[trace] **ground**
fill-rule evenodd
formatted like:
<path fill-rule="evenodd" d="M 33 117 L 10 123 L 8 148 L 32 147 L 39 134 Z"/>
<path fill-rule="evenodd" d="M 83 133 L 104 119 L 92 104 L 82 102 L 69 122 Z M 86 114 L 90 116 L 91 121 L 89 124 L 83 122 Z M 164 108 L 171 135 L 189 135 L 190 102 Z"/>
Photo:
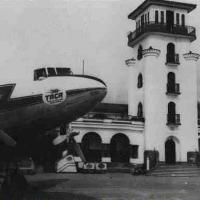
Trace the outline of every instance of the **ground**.
<path fill-rule="evenodd" d="M 134 176 L 130 174 L 115 173 L 111 174 L 38 174 L 30 176 L 26 176 L 31 186 L 24 199 L 29 200 L 199 200 L 200 192 L 200 177 L 189 177 L 191 178 L 184 177 L 180 178 L 174 177 L 160 177 L 138 176 Z"/>

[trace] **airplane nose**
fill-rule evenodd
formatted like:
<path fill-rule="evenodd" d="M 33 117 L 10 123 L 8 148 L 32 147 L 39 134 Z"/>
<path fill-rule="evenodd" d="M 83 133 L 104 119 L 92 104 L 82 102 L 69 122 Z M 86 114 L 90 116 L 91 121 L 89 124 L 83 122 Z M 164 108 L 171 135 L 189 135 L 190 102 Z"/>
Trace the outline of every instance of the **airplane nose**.
<path fill-rule="evenodd" d="M 81 75 L 81 77 L 93 80 L 97 82 L 102 85 L 103 88 L 107 88 L 107 87 L 104 81 L 96 77 L 87 75 Z"/>
<path fill-rule="evenodd" d="M 91 90 L 91 95 L 94 96 L 99 96 L 100 99 L 102 99 L 106 96 L 107 92 L 107 86 L 104 81 L 96 77 L 86 75 L 82 75 L 82 77 L 92 80 L 97 83 L 95 85 L 97 86 L 94 88 L 89 89 Z"/>
<path fill-rule="evenodd" d="M 79 77 L 84 80 L 82 83 L 82 87 L 87 88 L 87 89 L 85 90 L 90 91 L 90 95 L 99 100 L 101 100 L 106 96 L 107 92 L 107 86 L 104 81 L 96 77 L 87 75 L 78 75 L 78 78 Z M 76 76 L 77 76 L 77 75 L 74 75 Z"/>

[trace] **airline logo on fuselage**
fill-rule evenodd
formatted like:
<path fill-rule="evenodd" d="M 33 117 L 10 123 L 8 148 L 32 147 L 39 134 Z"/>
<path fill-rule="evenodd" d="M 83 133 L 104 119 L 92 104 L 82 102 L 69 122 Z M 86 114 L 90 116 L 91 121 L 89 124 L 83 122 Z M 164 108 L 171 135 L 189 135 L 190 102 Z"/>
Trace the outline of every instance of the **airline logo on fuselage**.
<path fill-rule="evenodd" d="M 44 93 L 43 97 L 43 101 L 48 104 L 53 105 L 59 104 L 65 101 L 66 97 L 66 93 L 64 91 L 57 89 L 53 89 L 49 91 Z"/>

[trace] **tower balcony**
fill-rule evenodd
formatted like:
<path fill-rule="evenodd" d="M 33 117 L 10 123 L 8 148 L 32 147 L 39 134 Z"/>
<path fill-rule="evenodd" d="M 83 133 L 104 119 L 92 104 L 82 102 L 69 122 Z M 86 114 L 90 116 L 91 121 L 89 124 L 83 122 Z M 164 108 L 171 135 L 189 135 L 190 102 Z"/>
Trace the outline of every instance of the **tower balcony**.
<path fill-rule="evenodd" d="M 179 59 L 179 54 L 166 54 L 166 65 L 175 66 L 179 65 L 180 64 Z"/>
<path fill-rule="evenodd" d="M 173 95 L 174 96 L 182 94 L 180 92 L 180 84 L 172 84 L 174 85 L 170 84 L 167 84 L 167 90 L 166 94 L 169 95 Z"/>
<path fill-rule="evenodd" d="M 177 126 L 181 125 L 180 120 L 180 114 L 167 114 L 167 125 L 170 126 Z"/>
<path fill-rule="evenodd" d="M 158 23 L 154 21 L 152 22 L 146 23 L 141 26 L 134 31 L 135 32 L 130 32 L 128 35 L 128 46 L 133 47 L 138 41 L 140 39 L 144 37 L 150 35 L 148 34 L 153 34 L 157 33 L 161 34 L 174 35 L 181 37 L 189 38 L 191 40 L 189 41 L 194 41 L 196 38 L 196 30 L 194 27 L 188 26 L 179 25 L 175 24 L 171 25 L 163 23 Z"/>

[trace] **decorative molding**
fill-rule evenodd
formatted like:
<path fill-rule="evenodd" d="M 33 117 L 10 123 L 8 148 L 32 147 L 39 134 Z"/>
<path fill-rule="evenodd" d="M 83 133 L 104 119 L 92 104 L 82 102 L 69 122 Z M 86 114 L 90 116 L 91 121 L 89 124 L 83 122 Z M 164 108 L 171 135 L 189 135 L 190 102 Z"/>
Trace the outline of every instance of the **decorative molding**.
<path fill-rule="evenodd" d="M 134 58 L 130 58 L 132 59 L 127 59 L 125 62 L 128 67 L 136 65 L 135 64 L 136 59 Z"/>
<path fill-rule="evenodd" d="M 77 121 L 73 122 L 70 124 L 72 128 L 72 129 L 77 130 L 91 129 L 100 130 L 104 129 L 105 130 L 110 130 L 127 131 L 131 131 L 138 134 L 143 133 L 144 129 L 144 123 L 142 122 L 131 122 L 128 124 L 123 122 L 121 123 L 105 123 L 93 121 L 89 121 L 88 120 L 81 122 Z"/>
<path fill-rule="evenodd" d="M 200 55 L 196 53 L 194 53 L 191 51 L 188 52 L 190 53 L 183 54 L 183 58 L 184 56 L 185 60 L 189 60 L 187 61 L 192 60 L 197 61 L 199 59 Z"/>
<path fill-rule="evenodd" d="M 142 52 L 142 55 L 145 57 L 150 56 L 154 56 L 158 57 L 159 56 L 161 51 L 159 49 L 155 49 L 150 46 L 148 49 L 144 49 Z"/>

